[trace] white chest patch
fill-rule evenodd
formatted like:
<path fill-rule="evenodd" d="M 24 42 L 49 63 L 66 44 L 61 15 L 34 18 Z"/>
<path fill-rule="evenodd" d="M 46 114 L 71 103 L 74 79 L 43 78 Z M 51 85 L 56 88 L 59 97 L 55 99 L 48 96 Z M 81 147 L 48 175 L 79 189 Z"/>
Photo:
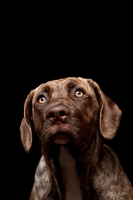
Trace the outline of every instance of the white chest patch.
<path fill-rule="evenodd" d="M 35 184 L 37 192 L 38 198 L 38 199 L 43 200 L 45 196 L 46 197 L 47 197 L 51 190 L 52 184 L 51 178 L 51 174 L 50 174 L 47 166 L 46 163 L 44 156 L 42 156 L 39 162 L 38 166 L 36 170 L 35 179 Z"/>
<path fill-rule="evenodd" d="M 76 164 L 74 159 L 70 154 L 65 148 L 61 146 L 60 150 L 59 159 L 62 172 L 62 176 L 64 184 L 65 190 L 65 200 L 83 200 L 82 195 L 81 189 L 80 186 L 79 178 L 77 173 Z"/>

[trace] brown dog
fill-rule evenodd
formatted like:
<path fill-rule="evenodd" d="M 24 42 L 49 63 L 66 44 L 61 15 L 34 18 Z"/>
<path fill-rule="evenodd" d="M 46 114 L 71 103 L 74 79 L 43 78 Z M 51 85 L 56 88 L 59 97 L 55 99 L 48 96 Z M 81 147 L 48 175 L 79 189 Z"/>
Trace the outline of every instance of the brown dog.
<path fill-rule="evenodd" d="M 42 147 L 42 156 L 35 173 L 35 180 L 31 195 L 30 200 L 133 200 L 133 188 L 121 166 L 117 157 L 113 151 L 107 146 L 102 143 L 102 137 L 108 139 L 112 139 L 115 135 L 119 126 L 121 115 L 121 111 L 117 105 L 101 91 L 97 83 L 90 79 L 71 77 L 62 79 L 50 81 L 43 84 L 31 91 L 26 100 L 24 106 L 24 116 L 20 127 L 22 143 L 26 152 L 28 152 L 32 144 L 32 131 L 34 130 L 38 135 L 40 139 Z"/>

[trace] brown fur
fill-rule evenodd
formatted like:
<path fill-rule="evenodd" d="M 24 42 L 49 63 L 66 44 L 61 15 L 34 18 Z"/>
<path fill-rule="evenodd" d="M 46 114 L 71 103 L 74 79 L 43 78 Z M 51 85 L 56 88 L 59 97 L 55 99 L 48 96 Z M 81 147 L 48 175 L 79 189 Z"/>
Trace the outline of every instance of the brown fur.
<path fill-rule="evenodd" d="M 76 166 L 76 171 L 79 178 L 81 199 L 84 200 L 133 200 L 133 189 L 116 155 L 113 150 L 102 143 L 102 136 L 106 139 L 112 139 L 115 135 L 119 127 L 121 116 L 121 111 L 115 103 L 102 92 L 97 83 L 90 79 L 71 77 L 67 78 L 46 82 L 30 92 L 25 101 L 24 108 L 24 117 L 22 120 L 20 128 L 22 143 L 26 152 L 29 152 L 32 144 L 32 131 L 34 130 L 39 136 L 42 146 L 42 157 L 36 169 L 34 186 L 32 190 L 30 200 L 69 200 L 66 196 L 65 179 L 63 179 L 63 166 L 59 160 L 61 146 L 70 156 L 70 160 L 74 158 L 73 166 Z M 70 200 L 74 200 L 74 190 Z"/>

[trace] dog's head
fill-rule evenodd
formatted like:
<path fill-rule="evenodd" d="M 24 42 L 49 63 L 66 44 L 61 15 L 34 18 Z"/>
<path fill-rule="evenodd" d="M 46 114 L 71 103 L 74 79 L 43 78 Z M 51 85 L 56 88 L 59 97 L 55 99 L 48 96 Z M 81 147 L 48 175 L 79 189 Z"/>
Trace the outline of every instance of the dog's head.
<path fill-rule="evenodd" d="M 60 144 L 65 144 L 71 141 L 77 146 L 86 148 L 92 135 L 99 130 L 103 137 L 107 139 L 112 139 L 115 135 L 120 123 L 121 111 L 117 105 L 109 98 L 105 95 L 99 87 L 98 84 L 91 79 L 80 78 L 72 77 L 62 79 L 50 81 L 40 85 L 40 86 L 30 92 L 25 101 L 24 106 L 24 117 L 22 120 L 20 128 L 21 136 L 22 143 L 27 153 L 31 147 L 32 141 L 32 132 L 33 130 L 37 133 L 41 140 L 44 148 L 48 148 L 51 143 Z"/>

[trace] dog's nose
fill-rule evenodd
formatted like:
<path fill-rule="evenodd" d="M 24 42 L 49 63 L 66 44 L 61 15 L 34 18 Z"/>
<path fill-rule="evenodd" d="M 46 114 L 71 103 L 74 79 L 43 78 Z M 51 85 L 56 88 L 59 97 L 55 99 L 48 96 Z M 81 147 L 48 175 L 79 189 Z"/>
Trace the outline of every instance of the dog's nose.
<path fill-rule="evenodd" d="M 66 121 L 66 119 L 70 112 L 68 107 L 63 105 L 55 105 L 57 106 L 52 106 L 47 109 L 46 114 L 46 118 L 52 123 L 61 123 Z"/>

